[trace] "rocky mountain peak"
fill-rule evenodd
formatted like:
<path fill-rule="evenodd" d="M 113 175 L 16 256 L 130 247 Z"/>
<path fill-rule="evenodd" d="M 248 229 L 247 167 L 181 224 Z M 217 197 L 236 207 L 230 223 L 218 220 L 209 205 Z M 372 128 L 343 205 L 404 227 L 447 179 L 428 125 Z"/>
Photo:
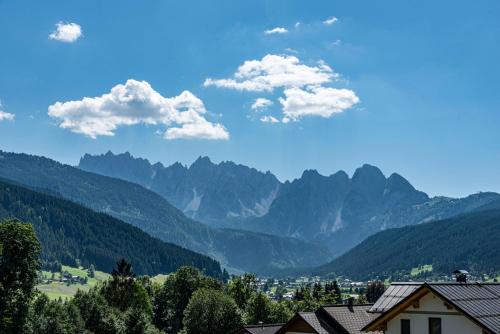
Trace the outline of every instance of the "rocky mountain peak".
<path fill-rule="evenodd" d="M 204 168 L 214 166 L 214 165 L 208 156 L 199 156 L 191 165 L 189 168 L 189 169 L 193 169 Z"/>

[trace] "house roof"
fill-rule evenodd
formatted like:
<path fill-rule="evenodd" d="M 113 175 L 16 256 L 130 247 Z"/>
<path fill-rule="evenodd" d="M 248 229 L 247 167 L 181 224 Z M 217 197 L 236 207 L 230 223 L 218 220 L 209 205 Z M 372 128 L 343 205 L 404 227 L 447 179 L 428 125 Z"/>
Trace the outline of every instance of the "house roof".
<path fill-rule="evenodd" d="M 298 322 L 305 323 L 314 333 L 321 334 L 356 334 L 361 333 L 361 329 L 368 323 L 375 318 L 379 316 L 379 314 L 368 312 L 372 304 L 368 305 L 335 305 L 322 307 L 315 312 L 299 312 L 286 324 L 282 327 L 278 333 L 286 333 L 288 330 L 296 328 Z M 379 332 L 369 332 L 373 334 L 379 334 Z"/>
<path fill-rule="evenodd" d="M 340 305 L 326 306 L 322 308 L 332 319 L 334 321 L 348 333 L 361 333 L 361 329 L 367 324 L 380 315 L 376 313 L 370 313 L 368 312 L 372 306 L 372 304 L 366 304 L 364 305 Z"/>
<path fill-rule="evenodd" d="M 284 324 L 269 324 L 267 325 L 256 325 L 246 326 L 240 331 L 237 333 L 261 334 L 274 334 L 278 332 L 278 330 L 282 328 Z"/>
<path fill-rule="evenodd" d="M 316 312 L 297 312 L 295 316 L 280 329 L 277 333 L 286 333 L 288 329 L 298 322 L 302 321 L 313 330 L 316 334 L 344 334 L 337 331 L 330 327 L 326 321 Z"/>
<path fill-rule="evenodd" d="M 327 334 L 336 333 L 327 323 L 325 320 L 318 316 L 319 315 L 315 312 L 298 312 L 299 316 L 303 319 L 319 334 Z"/>
<path fill-rule="evenodd" d="M 423 284 L 419 283 L 409 282 L 411 283 L 393 283 L 388 287 L 380 298 L 374 304 L 369 311 L 377 313 L 382 313 L 390 309 L 397 304 L 403 299 L 412 293 Z"/>
<path fill-rule="evenodd" d="M 369 323 L 363 329 L 367 330 L 375 328 L 377 324 L 390 319 L 397 312 L 399 307 L 403 307 L 407 302 L 424 295 L 430 291 L 437 295 L 466 316 L 482 328 L 493 333 L 500 333 L 500 283 L 414 283 L 412 284 L 406 284 L 406 289 L 402 287 L 398 289 L 395 287 L 383 295 L 372 308 L 370 312 L 381 312 L 380 316 Z M 398 284 L 404 286 L 405 284 Z"/>
<path fill-rule="evenodd" d="M 431 289 L 436 293 L 448 301 L 456 308 L 475 320 L 484 328 L 496 333 L 500 333 L 500 284 L 476 283 L 470 284 L 464 283 L 458 284 L 429 284 Z"/>

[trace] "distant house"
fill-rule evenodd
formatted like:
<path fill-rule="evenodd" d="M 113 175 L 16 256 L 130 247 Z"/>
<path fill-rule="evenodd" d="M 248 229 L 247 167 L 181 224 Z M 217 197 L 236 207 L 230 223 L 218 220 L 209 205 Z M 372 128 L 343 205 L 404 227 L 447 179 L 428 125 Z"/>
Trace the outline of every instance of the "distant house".
<path fill-rule="evenodd" d="M 396 283 L 391 285 L 377 301 L 369 311 L 379 315 L 362 328 L 366 331 L 382 331 L 387 334 L 415 334 L 419 333 L 432 334 L 487 334 L 500 333 L 500 284 L 496 283 Z"/>

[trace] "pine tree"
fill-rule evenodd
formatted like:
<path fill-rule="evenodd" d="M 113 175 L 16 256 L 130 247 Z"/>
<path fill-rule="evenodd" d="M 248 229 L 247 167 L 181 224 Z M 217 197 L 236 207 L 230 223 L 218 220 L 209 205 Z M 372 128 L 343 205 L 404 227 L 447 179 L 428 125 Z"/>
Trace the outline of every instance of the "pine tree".
<path fill-rule="evenodd" d="M 92 263 L 89 267 L 88 271 L 88 275 L 90 278 L 94 278 L 95 276 L 95 268 L 93 264 Z"/>

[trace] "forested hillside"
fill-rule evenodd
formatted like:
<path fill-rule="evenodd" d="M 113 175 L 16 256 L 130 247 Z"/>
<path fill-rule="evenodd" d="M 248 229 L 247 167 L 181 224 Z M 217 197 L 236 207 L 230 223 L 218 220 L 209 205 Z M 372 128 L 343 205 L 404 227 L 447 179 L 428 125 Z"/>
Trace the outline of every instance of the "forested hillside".
<path fill-rule="evenodd" d="M 320 267 L 313 273 L 323 275 L 330 274 L 345 275 L 354 279 L 372 279 L 376 277 L 385 278 L 389 277 L 398 278 L 405 274 L 409 274 L 411 269 L 423 265 L 432 265 L 433 273 L 448 274 L 457 269 L 464 269 L 476 274 L 481 273 L 488 273 L 492 275 L 500 272 L 500 210 L 493 210 L 479 211 L 444 220 L 388 230 L 373 235 L 345 254 L 326 265 Z"/>
<path fill-rule="evenodd" d="M 331 255 L 324 247 L 296 239 L 252 232 L 228 230 L 212 228 L 188 218 L 179 210 L 174 207 L 161 196 L 137 184 L 84 171 L 77 168 L 62 164 L 48 158 L 24 154 L 9 153 L 0 151 L 0 177 L 18 182 L 30 188 L 58 195 L 99 212 L 103 212 L 139 228 L 157 238 L 210 256 L 220 261 L 225 266 L 243 271 L 271 273 L 275 270 L 290 267 L 303 267 L 309 265 L 319 265 L 331 259 Z M 256 253 L 255 249 L 268 249 L 266 253 Z M 244 242 L 252 247 L 241 247 Z M 295 256 L 299 253 L 300 257 Z"/>
<path fill-rule="evenodd" d="M 57 261 L 63 264 L 75 266 L 78 261 L 86 267 L 93 263 L 99 270 L 110 272 L 117 260 L 123 257 L 129 259 L 137 273 L 153 275 L 160 273 L 168 273 L 176 270 L 181 266 L 186 265 L 195 266 L 207 274 L 217 277 L 221 277 L 221 269 L 219 263 L 208 257 L 172 244 L 168 244 L 150 236 L 139 229 L 103 213 L 97 213 L 69 201 L 29 190 L 25 188 L 0 180 L 0 221 L 4 218 L 16 218 L 34 225 L 36 234 L 42 245 L 41 259 L 45 265 Z"/>

